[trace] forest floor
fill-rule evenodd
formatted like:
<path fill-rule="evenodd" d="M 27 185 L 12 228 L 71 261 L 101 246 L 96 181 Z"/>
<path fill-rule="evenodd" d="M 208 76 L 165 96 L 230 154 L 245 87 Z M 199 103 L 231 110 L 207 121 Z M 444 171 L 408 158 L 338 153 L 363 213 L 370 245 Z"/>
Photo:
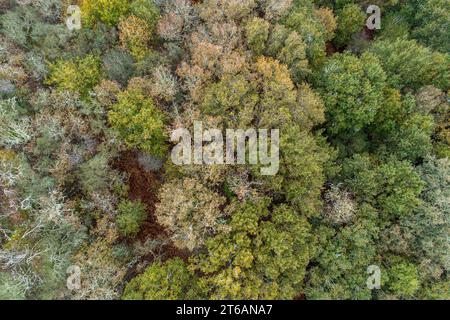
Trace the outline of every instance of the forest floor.
<path fill-rule="evenodd" d="M 115 168 L 127 174 L 129 178 L 128 182 L 129 188 L 129 199 L 133 201 L 140 200 L 147 208 L 147 220 L 142 224 L 141 229 L 135 241 L 139 241 L 142 243 L 149 239 L 156 239 L 161 240 L 166 243 L 163 247 L 161 258 L 165 260 L 176 257 L 179 257 L 186 261 L 190 254 L 188 251 L 178 249 L 174 247 L 164 227 L 157 222 L 155 214 L 156 205 L 158 201 L 158 190 L 161 185 L 163 172 L 161 171 L 155 172 L 151 171 L 147 171 L 139 164 L 137 151 L 128 151 L 121 154 L 118 160 L 115 164 Z M 154 255 L 150 255 L 144 257 L 144 261 L 150 263 L 154 260 Z"/>

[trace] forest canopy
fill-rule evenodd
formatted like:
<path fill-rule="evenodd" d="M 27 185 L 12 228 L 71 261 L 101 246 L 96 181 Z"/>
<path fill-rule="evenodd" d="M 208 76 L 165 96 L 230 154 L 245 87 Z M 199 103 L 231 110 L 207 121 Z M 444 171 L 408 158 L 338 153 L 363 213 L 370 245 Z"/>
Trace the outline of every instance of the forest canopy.
<path fill-rule="evenodd" d="M 450 47 L 450 2 L 446 0 L 248 0 L 6 0 L 0 2 L 0 299 L 370 299 L 450 299 Z M 277 174 L 262 175 L 261 163 L 212 164 L 196 163 L 177 165 L 172 161 L 173 131 L 182 128 L 190 135 L 196 122 L 219 138 L 231 129 L 279 130 Z M 369 28 L 367 6 L 376 5 L 381 9 L 381 28 Z M 68 5 L 78 6 L 81 28 L 73 28 L 73 13 L 68 13 Z M 378 285 L 371 286 L 372 270 L 379 271 Z M 267 138 L 273 147 L 276 138 Z"/>

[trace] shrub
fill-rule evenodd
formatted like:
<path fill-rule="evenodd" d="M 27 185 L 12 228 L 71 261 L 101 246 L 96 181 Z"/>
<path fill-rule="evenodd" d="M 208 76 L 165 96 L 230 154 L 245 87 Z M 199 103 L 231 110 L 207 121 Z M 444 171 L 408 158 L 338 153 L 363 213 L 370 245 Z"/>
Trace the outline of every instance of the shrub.
<path fill-rule="evenodd" d="M 113 49 L 106 54 L 103 58 L 103 67 L 105 71 L 107 77 L 111 80 L 116 81 L 123 85 L 125 85 L 130 77 L 132 76 L 134 69 L 133 63 L 134 63 L 132 56 L 127 52 L 123 50 L 117 49 Z"/>
<path fill-rule="evenodd" d="M 46 20 L 51 23 L 55 23 L 59 22 L 62 17 L 65 8 L 63 8 L 63 2 L 59 0 L 38 0 L 35 6 L 37 7 L 39 11 Z"/>
<path fill-rule="evenodd" d="M 13 278 L 9 273 L 5 272 L 0 272 L 0 299 L 5 300 L 26 300 L 26 295 L 27 287 L 26 283 L 21 282 Z"/>
<path fill-rule="evenodd" d="M 31 131 L 30 119 L 20 114 L 20 110 L 21 111 L 17 102 L 15 99 L 10 99 L 6 100 L 0 100 L 0 129 L 1 133 L 0 138 L 0 146 L 6 147 L 10 148 L 27 142 L 32 138 Z"/>
<path fill-rule="evenodd" d="M 110 172 L 108 172 L 112 169 L 109 168 L 107 155 L 103 154 L 98 154 L 88 161 L 82 164 L 80 168 L 80 174 L 79 176 L 83 190 L 87 194 L 101 191 L 107 189 L 109 180 Z"/>
<path fill-rule="evenodd" d="M 170 41 L 179 40 L 181 36 L 182 31 L 184 22 L 182 17 L 174 13 L 168 13 L 162 17 L 158 24 L 157 32 L 160 37 L 166 40 Z"/>
<path fill-rule="evenodd" d="M 17 44 L 25 47 L 27 44 L 29 35 L 34 25 L 38 23 L 36 15 L 34 10 L 30 10 L 27 8 L 21 7 L 14 11 L 11 10 L 0 16 L 0 22 L 2 27 L 0 30 L 0 32 L 12 41 Z"/>
<path fill-rule="evenodd" d="M 94 90 L 96 97 L 97 101 L 104 107 L 110 107 L 115 103 L 117 102 L 117 96 L 120 92 L 120 86 L 117 82 L 106 80 L 102 80 L 100 84 L 94 88 Z"/>
<path fill-rule="evenodd" d="M 117 227 L 119 232 L 122 236 L 129 237 L 134 237 L 139 231 L 141 225 L 145 220 L 147 216 L 146 209 L 144 205 L 140 201 L 135 202 L 126 200 L 119 203 L 118 210 L 118 214 L 116 220 Z"/>
<path fill-rule="evenodd" d="M 150 91 L 153 97 L 169 102 L 174 100 L 177 93 L 177 82 L 175 77 L 171 74 L 169 69 L 163 67 L 159 67 L 154 70 L 152 77 L 152 85 Z"/>

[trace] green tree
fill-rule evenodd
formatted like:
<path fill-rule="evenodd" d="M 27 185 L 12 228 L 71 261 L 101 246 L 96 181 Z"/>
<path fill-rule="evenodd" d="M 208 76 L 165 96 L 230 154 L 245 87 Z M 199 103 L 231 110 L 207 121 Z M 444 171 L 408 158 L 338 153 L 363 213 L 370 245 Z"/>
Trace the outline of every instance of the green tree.
<path fill-rule="evenodd" d="M 428 283 L 432 281 L 441 281 L 445 278 L 445 274 L 450 268 L 450 244 L 447 240 L 450 221 L 446 216 L 450 211 L 450 206 L 447 200 L 450 194 L 449 182 L 450 172 L 450 163 L 448 158 L 440 159 L 436 159 L 432 157 L 427 157 L 424 162 L 418 169 L 421 179 L 425 182 L 425 186 L 421 196 L 422 203 L 414 212 L 412 216 L 401 219 L 399 223 L 405 239 L 410 239 L 409 244 L 409 254 L 414 256 L 420 264 L 419 273 L 423 283 Z"/>
<path fill-rule="evenodd" d="M 155 262 L 148 267 L 144 272 L 131 280 L 126 286 L 122 296 L 122 300 L 166 300 L 191 299 L 195 298 L 195 279 L 192 274 L 188 271 L 187 267 L 181 258 L 174 258 L 163 263 L 159 262 Z"/>
<path fill-rule="evenodd" d="M 205 297 L 212 299 L 291 299 L 300 293 L 305 270 L 309 259 L 308 242 L 310 226 L 305 218 L 300 216 L 291 208 L 285 205 L 276 208 L 270 213 L 268 209 L 268 201 L 267 199 L 232 204 L 229 209 L 233 212 L 230 223 L 230 232 L 220 234 L 206 242 L 207 254 L 201 254 L 193 258 L 191 267 L 201 273 L 199 280 L 199 286 Z"/>
<path fill-rule="evenodd" d="M 102 22 L 109 26 L 116 26 L 119 21 L 129 13 L 130 9 L 130 4 L 128 0 L 82 0 L 81 4 L 82 24 L 90 28 L 91 28 L 101 21 Z"/>
<path fill-rule="evenodd" d="M 55 85 L 60 90 L 66 90 L 74 92 L 78 92 L 83 95 L 86 95 L 93 87 L 99 83 L 101 75 L 100 60 L 98 57 L 91 55 L 87 55 L 86 57 L 69 60 L 59 60 L 55 63 L 50 65 L 50 74 L 46 82 L 51 85 Z"/>
<path fill-rule="evenodd" d="M 389 290 L 395 295 L 401 298 L 412 298 L 420 286 L 420 282 L 419 278 L 418 271 L 415 265 L 410 263 L 400 261 L 400 262 L 394 264 L 387 269 L 387 277 L 388 279 L 386 284 Z"/>
<path fill-rule="evenodd" d="M 284 23 L 288 28 L 297 32 L 304 40 L 307 46 L 306 50 L 308 59 L 313 66 L 319 65 L 325 57 L 326 42 L 330 40 L 334 37 L 334 33 L 336 26 L 336 22 L 331 10 L 325 9 L 317 9 L 312 2 L 306 1 L 302 1 L 303 3 L 294 6 L 287 17 L 285 18 Z"/>
<path fill-rule="evenodd" d="M 356 210 L 354 219 L 336 229 L 334 222 L 326 220 L 316 226 L 312 231 L 313 237 L 310 247 L 312 251 L 312 266 L 308 272 L 308 280 L 306 290 L 306 298 L 311 299 L 371 299 L 373 293 L 367 287 L 367 266 L 379 263 L 377 255 L 377 243 L 379 238 L 378 215 L 377 211 L 369 205 L 365 204 Z"/>
<path fill-rule="evenodd" d="M 324 100 L 326 108 L 327 120 L 327 127 L 331 134 L 336 134 L 348 131 L 353 132 L 357 132 L 373 121 L 377 112 L 381 105 L 383 98 L 383 91 L 385 86 L 386 76 L 377 58 L 370 54 L 365 53 L 359 58 L 347 53 L 345 54 L 337 54 L 328 60 L 316 77 L 315 83 Z"/>
<path fill-rule="evenodd" d="M 410 164 L 405 161 L 390 160 L 385 164 L 380 165 L 378 169 L 378 175 L 379 185 L 383 192 L 377 196 L 377 205 L 380 209 L 382 215 L 386 215 L 392 218 L 390 219 L 410 214 L 421 203 L 419 196 L 423 189 L 423 182 Z"/>
<path fill-rule="evenodd" d="M 294 82 L 299 83 L 309 75 L 311 71 L 309 68 L 308 61 L 306 55 L 306 45 L 303 39 L 297 32 L 288 30 L 284 25 L 275 25 L 270 34 L 266 51 L 268 55 L 275 58 L 289 67 L 292 79 Z"/>
<path fill-rule="evenodd" d="M 387 75 L 387 82 L 391 87 L 402 90 L 409 88 L 416 90 L 423 86 L 432 84 L 441 89 L 445 90 L 449 89 L 450 77 L 449 59 L 447 55 L 432 52 L 429 48 L 423 47 L 413 40 L 397 39 L 393 41 L 389 40 L 376 41 L 369 50 L 377 56 Z"/>
<path fill-rule="evenodd" d="M 225 75 L 219 81 L 208 86 L 205 91 L 200 107 L 204 114 L 221 118 L 223 122 L 233 127 L 238 125 L 242 127 L 255 123 L 259 128 L 288 128 L 294 123 L 300 123 L 304 129 L 323 122 L 323 104 L 319 96 L 306 84 L 301 84 L 297 88 L 292 80 L 287 66 L 272 58 L 259 57 L 249 70 L 244 70 L 238 75 Z"/>
<path fill-rule="evenodd" d="M 448 289 L 450 285 L 450 280 L 448 279 L 435 283 L 433 283 L 423 290 L 421 297 L 422 299 L 437 300 L 449 300 L 450 298 L 450 293 Z"/>
<path fill-rule="evenodd" d="M 108 115 L 109 122 L 113 128 L 115 128 L 128 146 L 132 148 L 137 147 L 154 155 L 161 156 L 165 155 L 167 150 L 166 139 L 166 134 L 164 130 L 165 116 L 154 104 L 151 98 L 146 97 L 138 91 L 134 90 L 128 90 L 118 94 L 118 102 L 112 105 Z"/>
<path fill-rule="evenodd" d="M 353 4 L 348 4 L 338 11 L 337 16 L 337 25 L 336 36 L 333 41 L 340 47 L 342 47 L 346 45 L 354 34 L 362 30 L 365 24 L 366 16 L 361 9 L 359 5 Z"/>
<path fill-rule="evenodd" d="M 155 29 L 160 17 L 160 11 L 159 7 L 155 4 L 154 0 L 135 0 L 131 2 L 131 12 L 136 16 L 144 21 L 148 26 L 152 33 Z"/>
<path fill-rule="evenodd" d="M 377 149 L 378 155 L 387 157 L 394 155 L 401 160 L 408 160 L 414 162 L 421 158 L 425 157 L 432 149 L 432 142 L 431 137 L 434 130 L 434 123 L 432 115 L 428 114 L 423 114 L 416 112 L 417 108 L 415 100 L 411 95 L 401 96 L 397 90 L 386 90 L 386 97 L 385 101 L 379 109 L 372 127 L 370 129 L 373 135 L 374 139 L 372 143 L 372 147 Z"/>
<path fill-rule="evenodd" d="M 450 10 L 450 2 L 443 0 L 427 0 L 422 2 L 414 20 L 414 27 L 412 31 L 412 36 L 423 44 L 441 52 L 446 53 L 450 52 L 450 35 L 448 31 L 450 27 L 450 17 L 448 13 Z"/>
<path fill-rule="evenodd" d="M 255 55 L 261 55 L 265 49 L 267 40 L 269 35 L 269 31 L 270 25 L 266 20 L 259 18 L 255 17 L 248 21 L 245 28 L 248 47 L 252 50 Z"/>
<path fill-rule="evenodd" d="M 320 194 L 321 196 L 322 187 L 325 182 L 325 170 L 324 168 L 332 156 L 330 151 L 320 137 L 316 137 L 309 133 L 295 126 L 281 130 L 280 143 L 280 155 L 279 172 L 274 176 L 260 176 L 258 167 L 254 167 L 254 174 L 262 184 L 262 188 L 271 194 L 283 195 L 286 201 L 300 212 L 309 217 L 319 215 L 321 204 Z"/>
<path fill-rule="evenodd" d="M 410 215 L 415 208 L 421 203 L 419 197 L 420 194 L 423 189 L 423 183 L 417 173 L 409 162 L 395 159 L 390 159 L 384 163 L 378 163 L 373 159 L 366 155 L 354 155 L 351 159 L 347 159 L 342 166 L 341 176 L 344 182 L 356 195 L 356 199 L 362 203 L 366 202 L 370 204 L 380 211 L 381 222 L 386 222 L 400 217 L 404 215 Z"/>
<path fill-rule="evenodd" d="M 296 113 L 297 103 L 296 104 L 297 92 L 295 87 L 290 77 L 290 74 L 286 66 L 271 58 L 259 57 L 250 70 L 243 70 L 242 74 L 234 75 L 224 75 L 219 82 L 209 85 L 204 92 L 203 99 L 200 106 L 203 113 L 209 115 L 217 116 L 225 123 L 232 127 L 237 126 L 244 127 L 256 120 L 258 127 L 265 128 L 271 128 L 289 125 Z"/>

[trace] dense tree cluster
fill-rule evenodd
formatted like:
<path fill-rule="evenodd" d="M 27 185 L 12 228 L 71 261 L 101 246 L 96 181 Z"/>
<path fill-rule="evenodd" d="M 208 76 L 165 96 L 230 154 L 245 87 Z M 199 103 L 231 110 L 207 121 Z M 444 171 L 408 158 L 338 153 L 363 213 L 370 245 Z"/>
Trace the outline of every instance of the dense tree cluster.
<path fill-rule="evenodd" d="M 70 31 L 65 24 L 68 1 L 54 0 L 25 1 L 11 0 L 0 6 L 0 299 L 450 299 L 450 123 L 449 99 L 450 75 L 449 44 L 450 4 L 447 0 L 373 1 L 382 8 L 382 29 L 369 31 L 365 26 L 368 1 L 288 0 L 80 0 L 82 29 Z M 192 129 L 197 121 L 224 134 L 227 129 L 279 129 L 279 170 L 274 177 L 261 174 L 261 164 L 215 165 L 189 164 L 178 166 L 171 162 L 171 131 L 180 128 Z M 381 288 L 367 287 L 368 266 L 377 266 L 381 272 Z M 80 288 L 65 285 L 74 265 L 80 269 Z"/>

